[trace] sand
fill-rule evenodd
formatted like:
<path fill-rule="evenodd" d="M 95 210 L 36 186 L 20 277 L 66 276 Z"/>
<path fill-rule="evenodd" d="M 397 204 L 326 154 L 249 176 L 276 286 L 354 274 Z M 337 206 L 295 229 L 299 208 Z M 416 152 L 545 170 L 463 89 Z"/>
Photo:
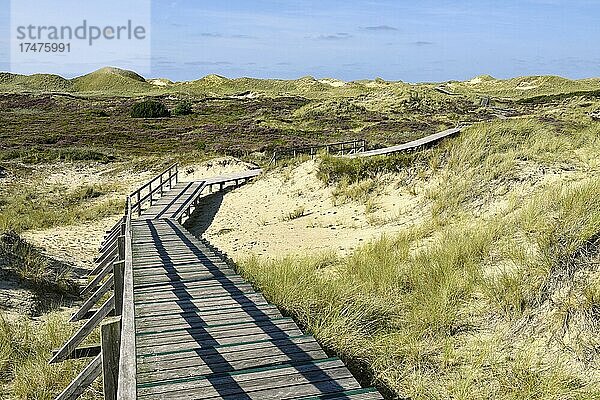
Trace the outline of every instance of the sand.
<path fill-rule="evenodd" d="M 106 230 L 111 228 L 122 215 L 118 214 L 100 220 L 25 232 L 21 235 L 29 242 L 43 249 L 44 253 L 51 257 L 83 269 L 90 270 L 94 267 L 93 262 Z M 152 178 L 155 174 L 150 172 L 136 173 L 126 170 L 115 169 L 115 166 L 107 166 L 99 164 L 82 165 L 78 164 L 58 164 L 46 169 L 42 180 L 47 184 L 56 184 L 72 189 L 85 185 L 102 184 L 118 186 L 118 192 L 110 196 L 116 198 L 123 198 L 135 188 Z M 195 164 L 180 168 L 180 181 L 198 180 L 207 177 L 243 171 L 253 166 L 231 157 L 222 157 L 205 162 Z M 43 173 L 39 171 L 36 175 Z"/>
<path fill-rule="evenodd" d="M 97 221 L 65 226 L 56 227 L 48 229 L 24 232 L 21 236 L 31 243 L 43 249 L 45 254 L 51 257 L 86 270 L 90 270 L 94 268 L 93 259 L 98 256 L 98 249 L 106 231 L 112 227 L 121 216 L 115 215 L 115 216 L 102 219 Z"/>
<path fill-rule="evenodd" d="M 254 182 L 224 194 L 216 194 L 204 198 L 202 208 L 195 219 L 189 222 L 190 228 L 197 235 L 203 234 L 209 241 L 234 259 L 240 259 L 253 254 L 273 258 L 289 255 L 302 255 L 310 253 L 333 252 L 342 255 L 348 254 L 362 244 L 385 234 L 394 234 L 418 220 L 420 213 L 417 197 L 395 188 L 395 182 L 387 182 L 377 200 L 378 208 L 376 213 L 367 213 L 363 204 L 352 202 L 340 205 L 334 205 L 332 194 L 333 188 L 323 184 L 316 176 L 316 162 L 308 161 L 296 167 L 266 173 Z M 291 220 L 288 214 L 303 210 L 303 216 Z"/>
<path fill-rule="evenodd" d="M 322 252 L 333 252 L 346 256 L 359 246 L 384 234 L 391 235 L 419 221 L 424 210 L 420 196 L 408 192 L 391 179 L 382 181 L 380 190 L 375 199 L 376 210 L 367 212 L 365 205 L 357 202 L 336 205 L 332 196 L 333 186 L 327 186 L 316 176 L 317 162 L 309 160 L 299 165 L 267 172 L 253 182 L 224 194 L 219 193 L 203 198 L 203 205 L 191 225 L 192 232 L 206 238 L 236 260 L 254 254 L 271 258 Z M 88 270 L 93 268 L 93 260 L 104 234 L 121 216 L 116 215 L 98 221 L 73 224 L 68 226 L 26 232 L 22 235 L 31 243 L 43 248 L 49 256 Z M 60 171 L 50 171 L 46 181 L 74 187 L 87 183 L 105 183 L 115 179 L 123 184 L 123 194 L 151 177 L 151 173 L 137 174 L 126 172 L 111 174 L 108 167 L 91 166 L 87 168 L 64 168 Z M 180 181 L 190 181 L 247 170 L 256 166 L 231 157 L 222 157 L 180 168 Z M 303 214 L 297 218 L 289 218 L 293 213 Z"/>

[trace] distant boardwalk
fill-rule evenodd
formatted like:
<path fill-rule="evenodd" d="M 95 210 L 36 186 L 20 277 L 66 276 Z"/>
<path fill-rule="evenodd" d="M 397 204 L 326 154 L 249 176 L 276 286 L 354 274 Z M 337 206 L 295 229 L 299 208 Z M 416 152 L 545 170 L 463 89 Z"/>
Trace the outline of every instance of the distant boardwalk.
<path fill-rule="evenodd" d="M 124 229 L 126 238 L 123 283 L 122 294 L 120 347 L 119 367 L 116 385 L 105 385 L 105 398 L 174 399 L 383 399 L 375 389 L 363 389 L 341 361 L 327 356 L 312 336 L 304 335 L 292 319 L 283 317 L 275 306 L 271 305 L 229 266 L 221 253 L 206 242 L 191 235 L 181 223 L 194 207 L 203 191 L 238 184 L 259 174 L 257 170 L 196 182 L 176 183 L 168 191 L 162 188 L 168 181 L 170 187 L 174 176 L 170 169 L 168 174 L 160 178 L 162 197 L 143 212 L 142 204 L 147 196 L 138 191 L 132 195 L 130 218 Z M 78 391 L 68 388 L 59 398 L 75 398 Z M 152 199 L 153 189 L 151 183 L 148 190 Z M 133 213 L 141 215 L 131 220 Z"/>
<path fill-rule="evenodd" d="M 441 132 L 437 133 L 409 142 L 399 145 L 352 154 L 345 156 L 351 158 L 357 158 L 391 154 L 399 152 L 413 149 L 433 143 L 445 138 L 456 134 L 460 132 L 465 128 L 461 127 L 458 127 L 456 128 L 448 129 Z"/>

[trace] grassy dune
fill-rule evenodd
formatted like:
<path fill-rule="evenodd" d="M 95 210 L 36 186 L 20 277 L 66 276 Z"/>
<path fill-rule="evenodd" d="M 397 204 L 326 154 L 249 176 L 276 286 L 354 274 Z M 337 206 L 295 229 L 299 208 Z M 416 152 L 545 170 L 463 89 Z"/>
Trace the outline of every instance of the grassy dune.
<path fill-rule="evenodd" d="M 351 160 L 327 157 L 321 161 L 319 174 L 324 183 L 335 186 L 335 202 L 362 202 L 366 209 L 376 207 L 380 179 L 391 176 L 399 181 L 399 189 L 417 194 L 427 217 L 398 235 L 383 237 L 343 258 L 328 254 L 268 261 L 256 257 L 241 263 L 240 270 L 274 302 L 298 319 L 317 338 L 394 396 L 415 398 L 506 399 L 591 399 L 600 396 L 599 375 L 600 284 L 598 247 L 600 227 L 600 124 L 592 122 L 587 114 L 600 108 L 595 96 L 600 87 L 598 80 L 571 81 L 554 77 L 531 77 L 502 81 L 490 77 L 448 85 L 460 96 L 449 96 L 435 91 L 433 83 L 416 85 L 378 80 L 343 83 L 306 77 L 295 80 L 230 79 L 213 75 L 191 82 L 163 82 L 161 87 L 130 71 L 107 68 L 70 80 L 50 75 L 0 75 L 0 230 L 23 231 L 68 225 L 122 212 L 122 196 L 140 173 L 175 160 L 191 162 L 223 153 L 245 156 L 257 152 L 266 154 L 281 146 L 328 142 L 351 138 L 365 138 L 373 145 L 398 144 L 464 121 L 485 121 L 494 118 L 492 110 L 478 107 L 482 95 L 512 98 L 504 105 L 527 117 L 505 122 L 480 122 L 457 137 L 427 150 L 385 158 Z M 75 328 L 62 314 L 50 313 L 38 321 L 0 319 L 0 376 L 3 397 L 51 399 L 75 376 L 83 364 L 71 361 L 52 366 L 46 364 L 51 349 L 59 347 Z M 137 97 L 157 97 L 172 109 L 183 99 L 192 99 L 193 115 L 152 120 L 130 118 L 130 110 Z M 33 281 L 44 266 L 33 259 L 23 274 Z M 282 217 L 288 221 L 300 219 L 307 211 L 299 206 Z M 226 97 L 248 91 L 261 94 L 252 100 Z M 519 101 L 538 98 L 552 103 L 534 104 Z M 83 176 L 76 170 L 88 168 L 96 172 Z M 84 396 L 99 396 L 97 386 Z M 63 175 L 57 182 L 50 179 L 55 174 Z"/>
<path fill-rule="evenodd" d="M 410 84 L 399 81 L 385 81 L 381 79 L 346 82 L 329 79 L 319 79 L 309 76 L 289 80 L 273 79 L 261 79 L 244 77 L 232 79 L 213 74 L 188 82 L 174 82 L 164 79 L 146 79 L 134 72 L 111 67 L 106 67 L 70 80 L 55 75 L 39 74 L 28 76 L 6 73 L 0 73 L 0 92 L 12 93 L 26 91 L 39 92 L 57 92 L 97 96 L 123 96 L 127 97 L 145 95 L 153 96 L 164 95 L 188 95 L 202 97 L 234 95 L 247 92 L 252 92 L 270 96 L 300 96 L 312 99 L 350 98 L 385 93 L 406 93 L 423 91 L 434 92 L 434 84 Z M 577 93 L 598 93 L 600 89 L 600 79 L 572 80 L 556 76 L 537 76 L 521 77 L 503 80 L 484 75 L 465 82 L 449 82 L 445 84 L 450 91 L 461 94 L 473 99 L 483 95 L 517 100 L 544 96 Z"/>
<path fill-rule="evenodd" d="M 24 318 L 16 320 L 7 320 L 0 313 L 0 397 L 5 398 L 46 400 L 52 400 L 74 379 L 84 366 L 87 360 L 69 360 L 58 364 L 48 365 L 48 356 L 54 348 L 59 348 L 75 332 L 76 326 L 68 321 L 68 316 L 58 313 L 50 313 L 41 320 L 35 322 Z M 89 400 L 102 398 L 101 380 L 96 382 L 80 398 Z M 88 344 L 99 341 L 98 335 L 91 335 L 86 342 Z"/>
<path fill-rule="evenodd" d="M 597 355 L 600 301 L 600 184 L 598 158 L 600 154 L 600 123 L 563 129 L 532 119 L 476 125 L 437 148 L 406 156 L 360 161 L 325 159 L 321 166 L 323 180 L 352 187 L 386 173 L 404 177 L 406 189 L 419 179 L 430 182 L 419 189 L 429 217 L 396 236 L 387 236 L 362 247 L 343 259 L 328 254 L 305 258 L 285 258 L 270 262 L 254 257 L 241 263 L 240 270 L 273 301 L 299 320 L 317 338 L 399 398 L 432 399 L 590 399 L 600 397 L 600 359 Z"/>
<path fill-rule="evenodd" d="M 562 95 L 592 93 L 597 97 L 600 90 L 600 79 L 590 79 L 572 80 L 556 76 L 531 76 L 514 78 L 503 80 L 484 75 L 465 82 L 453 82 L 448 85 L 450 89 L 458 93 L 476 93 L 489 96 L 513 99 L 524 99 L 548 96 L 553 97 L 559 97 Z"/>

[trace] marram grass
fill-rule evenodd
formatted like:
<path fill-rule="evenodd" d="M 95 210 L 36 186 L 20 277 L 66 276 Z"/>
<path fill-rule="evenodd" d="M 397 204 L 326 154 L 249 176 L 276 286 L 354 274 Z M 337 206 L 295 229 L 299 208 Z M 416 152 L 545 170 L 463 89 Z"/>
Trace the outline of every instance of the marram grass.
<path fill-rule="evenodd" d="M 476 125 L 458 137 L 419 154 L 418 161 L 397 172 L 392 171 L 399 165 L 392 159 L 368 163 L 325 159 L 321 170 L 324 180 L 338 185 L 338 196 L 361 203 L 370 181 L 388 173 L 407 178 L 420 175 L 431 182 L 425 195 L 430 217 L 394 236 L 386 236 L 362 246 L 344 259 L 331 254 L 264 260 L 254 256 L 239 263 L 241 273 L 324 344 L 399 398 L 434 399 L 600 399 L 599 315 L 600 305 L 600 182 L 593 159 L 600 156 L 597 125 L 582 130 L 560 131 L 531 119 Z M 492 201 L 503 198 L 503 206 L 490 211 Z"/>

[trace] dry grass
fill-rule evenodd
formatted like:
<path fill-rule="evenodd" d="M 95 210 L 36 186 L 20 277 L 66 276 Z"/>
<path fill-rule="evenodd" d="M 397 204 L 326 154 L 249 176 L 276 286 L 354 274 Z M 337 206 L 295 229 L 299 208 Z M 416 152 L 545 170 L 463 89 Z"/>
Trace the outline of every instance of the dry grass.
<path fill-rule="evenodd" d="M 48 364 L 52 349 L 59 348 L 70 336 L 74 331 L 76 327 L 68 322 L 68 317 L 58 313 L 47 314 L 40 322 L 34 322 L 25 318 L 17 320 L 7 320 L 0 313 L 0 380 L 3 384 L 2 393 L 2 398 L 49 400 L 54 399 L 72 380 L 89 360 L 72 360 L 52 365 Z M 100 382 L 96 382 L 81 398 L 86 399 L 98 399 L 102 398 Z M 98 340 L 97 336 L 89 340 Z"/>
<path fill-rule="evenodd" d="M 600 156 L 600 127 L 594 124 L 582 129 L 560 129 L 528 119 L 479 125 L 437 147 L 421 154 L 417 163 L 411 163 L 397 174 L 408 186 L 418 180 L 426 180 L 424 203 L 431 213 L 423 222 L 394 237 L 384 237 L 360 248 L 350 256 L 342 259 L 329 255 L 266 261 L 255 257 L 241 262 L 240 270 L 274 302 L 284 308 L 322 342 L 353 364 L 364 366 L 375 382 L 401 397 L 420 399 L 591 399 L 600 396 L 599 320 L 600 300 L 600 181 L 595 158 Z M 381 164 L 338 163 L 324 160 L 325 180 L 338 182 L 339 193 L 360 193 L 349 201 L 362 201 L 370 180 L 381 174 Z"/>

